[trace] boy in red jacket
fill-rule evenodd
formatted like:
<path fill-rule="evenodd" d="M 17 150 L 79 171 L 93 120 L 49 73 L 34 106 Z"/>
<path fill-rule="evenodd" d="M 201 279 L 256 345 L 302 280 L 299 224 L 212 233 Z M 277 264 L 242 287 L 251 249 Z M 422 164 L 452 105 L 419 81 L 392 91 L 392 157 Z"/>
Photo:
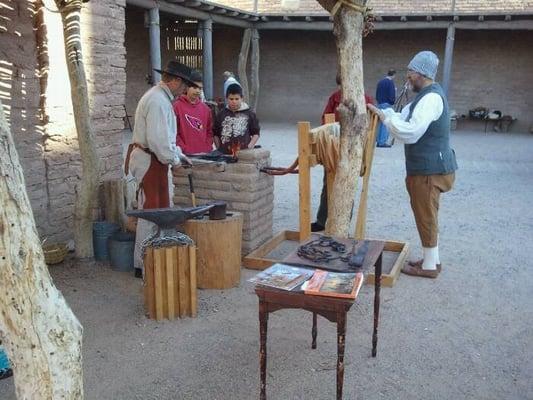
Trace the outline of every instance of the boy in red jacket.
<path fill-rule="evenodd" d="M 177 120 L 177 135 L 176 140 L 178 145 L 185 154 L 205 153 L 213 151 L 212 117 L 211 112 L 208 106 L 201 101 L 201 93 L 203 88 L 202 77 L 198 71 L 192 71 L 191 76 L 192 82 L 189 84 L 185 94 L 181 95 L 174 103 L 174 109 Z"/>

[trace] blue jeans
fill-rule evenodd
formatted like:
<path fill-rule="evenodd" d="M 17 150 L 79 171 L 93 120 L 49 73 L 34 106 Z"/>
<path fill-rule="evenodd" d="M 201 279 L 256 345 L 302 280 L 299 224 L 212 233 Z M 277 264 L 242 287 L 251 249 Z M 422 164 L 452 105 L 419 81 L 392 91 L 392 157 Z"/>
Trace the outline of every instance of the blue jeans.
<path fill-rule="evenodd" d="M 387 129 L 380 121 L 378 125 L 378 130 L 376 138 L 376 142 L 378 146 L 381 146 L 387 144 L 389 136 L 389 134 Z M 386 109 L 391 107 L 393 106 L 388 103 L 382 103 L 378 105 L 379 110 L 380 109 Z"/>

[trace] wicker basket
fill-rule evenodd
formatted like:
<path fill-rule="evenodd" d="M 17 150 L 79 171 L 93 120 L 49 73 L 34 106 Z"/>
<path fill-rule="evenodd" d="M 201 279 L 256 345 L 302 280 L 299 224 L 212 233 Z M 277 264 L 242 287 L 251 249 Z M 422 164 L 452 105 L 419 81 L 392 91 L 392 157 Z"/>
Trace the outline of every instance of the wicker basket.
<path fill-rule="evenodd" d="M 68 249 L 65 243 L 59 243 L 53 244 L 43 245 L 43 249 L 45 261 L 47 265 L 57 264 L 63 262 L 68 252 Z"/>

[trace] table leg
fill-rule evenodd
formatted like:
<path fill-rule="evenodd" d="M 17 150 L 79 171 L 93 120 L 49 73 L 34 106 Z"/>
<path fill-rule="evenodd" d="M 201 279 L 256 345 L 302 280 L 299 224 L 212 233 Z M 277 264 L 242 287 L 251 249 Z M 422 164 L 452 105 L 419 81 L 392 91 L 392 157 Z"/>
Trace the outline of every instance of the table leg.
<path fill-rule="evenodd" d="M 337 313 L 337 331 L 338 349 L 337 372 L 337 400 L 342 400 L 343 387 L 344 371 L 344 357 L 345 345 L 346 323 L 346 311 Z"/>
<path fill-rule="evenodd" d="M 312 336 L 312 349 L 316 349 L 317 345 L 316 346 L 317 330 L 317 313 L 313 313 L 313 317 Z"/>
<path fill-rule="evenodd" d="M 260 333 L 260 400 L 266 400 L 266 378 L 267 356 L 267 337 L 268 315 L 267 307 L 266 303 L 260 300 L 259 303 L 259 311 Z"/>
<path fill-rule="evenodd" d="M 372 342 L 372 357 L 376 357 L 377 353 L 378 329 L 379 318 L 380 300 L 380 293 L 382 273 L 382 253 L 378 259 L 375 265 L 375 285 L 374 308 L 374 324 Z"/>

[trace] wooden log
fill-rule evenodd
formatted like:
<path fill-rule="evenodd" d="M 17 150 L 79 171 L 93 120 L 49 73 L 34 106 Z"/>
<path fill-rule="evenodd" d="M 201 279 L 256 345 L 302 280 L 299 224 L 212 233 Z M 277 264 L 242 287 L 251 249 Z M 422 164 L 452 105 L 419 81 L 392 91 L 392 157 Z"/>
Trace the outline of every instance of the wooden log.
<path fill-rule="evenodd" d="M 310 213 L 311 206 L 310 187 L 310 165 L 309 161 L 310 151 L 309 136 L 310 126 L 310 122 L 298 122 L 298 140 L 299 180 L 299 211 L 300 241 L 305 241 L 310 237 L 311 233 L 310 224 L 311 224 Z"/>
<path fill-rule="evenodd" d="M 119 224 L 123 228 L 125 227 L 126 221 L 124 198 L 124 184 L 122 179 L 112 180 L 104 181 L 102 185 L 103 197 L 103 205 L 105 217 L 105 221 L 112 222 Z"/>
<path fill-rule="evenodd" d="M 258 102 L 260 85 L 259 78 L 260 51 L 259 48 L 259 32 L 256 28 L 252 29 L 251 50 L 251 77 L 250 100 L 250 106 L 252 110 L 256 111 Z"/>
<path fill-rule="evenodd" d="M 225 289 L 238 286 L 240 281 L 241 251 L 243 217 L 241 213 L 234 212 L 224 220 L 209 220 L 208 218 L 188 220 L 184 225 L 185 233 L 195 241 L 197 251 L 196 255 L 197 259 L 197 287 L 208 289 Z"/>
<path fill-rule="evenodd" d="M 252 28 L 245 28 L 242 40 L 241 48 L 238 59 L 238 68 L 239 82 L 242 88 L 244 100 L 248 103 L 250 101 L 247 75 L 247 63 L 251 40 L 252 34 Z"/>

